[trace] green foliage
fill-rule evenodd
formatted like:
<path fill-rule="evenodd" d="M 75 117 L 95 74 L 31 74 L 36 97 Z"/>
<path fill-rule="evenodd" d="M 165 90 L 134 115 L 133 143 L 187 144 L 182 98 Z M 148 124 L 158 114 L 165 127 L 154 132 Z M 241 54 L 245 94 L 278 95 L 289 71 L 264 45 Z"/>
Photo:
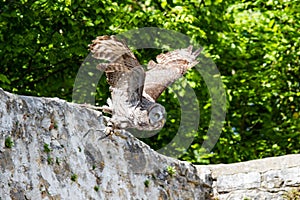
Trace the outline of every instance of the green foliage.
<path fill-rule="evenodd" d="M 299 3 L 276 1 L 269 1 L 266 3 L 258 2 L 248 2 L 232 5 L 228 10 L 227 17 L 232 20 L 228 22 L 231 31 L 223 34 L 221 41 L 223 47 L 219 50 L 228 52 L 225 54 L 220 52 L 220 59 L 216 61 L 218 66 L 222 71 L 222 65 L 227 67 L 222 73 L 227 89 L 227 93 L 230 104 L 222 137 L 216 148 L 220 150 L 215 158 L 222 162 L 232 162 L 251 159 L 295 153 L 299 153 L 300 125 L 299 111 L 300 107 L 299 78 L 299 37 L 300 35 L 298 30 L 300 26 L 299 22 L 300 16 L 298 12 L 299 8 Z M 229 148 L 220 148 L 224 146 Z"/>
<path fill-rule="evenodd" d="M 51 148 L 50 148 L 49 144 L 45 143 L 44 146 L 44 152 L 46 153 L 50 153 L 51 152 Z"/>
<path fill-rule="evenodd" d="M 14 145 L 14 143 L 12 139 L 10 138 L 12 137 L 7 137 L 5 140 L 5 147 L 8 148 L 12 148 Z"/>
<path fill-rule="evenodd" d="M 71 181 L 76 182 L 78 178 L 78 175 L 76 174 L 72 174 L 71 177 Z"/>
<path fill-rule="evenodd" d="M 50 144 L 44 143 L 44 147 L 43 145 L 44 149 L 44 152 L 47 153 L 47 162 L 49 165 L 53 164 L 53 159 L 50 155 L 51 150 L 52 151 L 49 145 Z M 56 157 L 56 162 L 58 162 L 58 160 Z"/>
<path fill-rule="evenodd" d="M 47 162 L 49 165 L 53 164 L 53 158 L 49 156 L 47 158 Z"/>
<path fill-rule="evenodd" d="M 174 166 L 167 166 L 166 171 L 167 169 L 167 171 L 170 176 L 174 176 L 176 174 L 176 170 Z"/>
<path fill-rule="evenodd" d="M 144 181 L 144 184 L 146 188 L 148 188 L 150 184 L 150 180 L 148 179 Z"/>
<path fill-rule="evenodd" d="M 167 0 L 151 1 L 110 1 L 97 0 L 87 1 L 69 0 L 49 1 L 41 0 L 34 1 L 28 0 L 0 0 L 0 87 L 8 91 L 27 95 L 57 97 L 71 101 L 74 81 L 80 66 L 88 54 L 88 45 L 98 35 L 123 33 L 128 30 L 153 26 L 184 33 L 203 46 L 205 54 L 213 59 L 221 73 L 227 96 L 227 114 L 219 141 L 210 153 L 205 155 L 201 145 L 207 138 L 206 134 L 210 124 L 212 104 L 210 93 L 202 76 L 195 70 L 191 70 L 185 77 L 196 93 L 200 110 L 200 126 L 195 134 L 196 138 L 190 148 L 182 155 L 181 159 L 200 164 L 217 163 L 227 163 L 300 152 L 300 75 L 299 70 L 300 47 L 299 43 L 300 33 L 300 5 L 299 1 L 234 1 L 199 1 L 193 0 L 187 1 Z M 160 133 L 148 139 L 142 139 L 155 149 L 159 149 L 169 143 L 177 132 L 181 121 L 181 113 L 177 95 L 182 93 L 179 88 L 178 93 L 171 89 L 165 91 L 159 100 L 165 107 L 168 113 L 166 125 Z M 103 105 L 108 95 L 108 86 L 103 76 L 97 85 L 89 85 L 96 90 L 90 92 L 95 96 L 98 105 Z M 143 64 L 156 56 L 161 50 L 146 49 L 136 52 L 138 57 Z M 96 78 L 99 74 L 92 72 L 90 78 Z"/>
<path fill-rule="evenodd" d="M 99 187 L 97 184 L 95 187 L 94 185 L 94 189 L 97 193 L 98 192 L 100 188 Z"/>

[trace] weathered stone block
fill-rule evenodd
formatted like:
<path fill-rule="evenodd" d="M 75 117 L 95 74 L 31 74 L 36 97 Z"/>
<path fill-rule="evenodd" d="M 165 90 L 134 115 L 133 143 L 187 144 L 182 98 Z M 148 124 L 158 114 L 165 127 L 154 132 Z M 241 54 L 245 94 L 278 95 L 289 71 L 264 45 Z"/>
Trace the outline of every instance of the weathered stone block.
<path fill-rule="evenodd" d="M 241 173 L 230 175 L 219 176 L 216 182 L 216 188 L 217 186 L 219 192 L 225 192 L 232 191 L 240 189 L 244 189 L 259 188 L 261 180 L 260 179 L 260 174 L 257 172 L 251 172 L 247 173 Z"/>

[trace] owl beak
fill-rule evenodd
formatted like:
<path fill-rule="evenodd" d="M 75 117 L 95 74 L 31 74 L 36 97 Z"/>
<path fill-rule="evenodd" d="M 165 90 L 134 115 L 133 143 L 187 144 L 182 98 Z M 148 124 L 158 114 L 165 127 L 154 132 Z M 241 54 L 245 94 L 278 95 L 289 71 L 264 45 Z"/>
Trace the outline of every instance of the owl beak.
<path fill-rule="evenodd" d="M 161 121 L 161 128 L 165 125 L 166 121 L 166 119 L 164 117 Z"/>

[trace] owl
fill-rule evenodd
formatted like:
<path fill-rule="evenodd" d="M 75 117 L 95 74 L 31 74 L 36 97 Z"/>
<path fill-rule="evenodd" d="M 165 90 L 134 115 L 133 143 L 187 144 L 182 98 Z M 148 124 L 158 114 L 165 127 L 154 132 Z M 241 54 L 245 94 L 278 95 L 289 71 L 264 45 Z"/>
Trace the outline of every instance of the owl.
<path fill-rule="evenodd" d="M 110 86 L 111 98 L 107 101 L 109 106 L 105 110 L 111 114 L 111 122 L 114 129 L 126 129 L 131 128 L 149 131 L 161 129 L 164 125 L 166 120 L 166 113 L 165 108 L 156 101 L 165 89 L 184 74 L 191 68 L 198 63 L 196 59 L 202 49 L 192 51 L 193 46 L 183 49 L 179 49 L 169 52 L 161 54 L 156 57 L 156 62 L 152 60 L 147 64 L 147 70 L 146 72 L 124 41 L 118 39 L 114 36 L 106 36 L 98 36 L 89 46 L 92 56 L 100 62 L 96 68 L 106 73 L 107 81 Z"/>

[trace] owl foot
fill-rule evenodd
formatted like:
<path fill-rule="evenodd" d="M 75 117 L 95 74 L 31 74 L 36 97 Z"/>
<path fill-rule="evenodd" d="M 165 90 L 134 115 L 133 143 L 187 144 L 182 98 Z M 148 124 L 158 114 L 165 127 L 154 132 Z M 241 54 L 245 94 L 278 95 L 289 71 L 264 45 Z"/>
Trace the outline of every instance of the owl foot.
<path fill-rule="evenodd" d="M 105 127 L 104 129 L 101 129 L 101 132 L 104 133 L 104 136 L 103 136 L 97 139 L 99 140 L 106 139 L 104 138 L 110 137 L 111 139 L 112 134 L 113 136 L 114 130 L 111 124 L 110 119 L 109 117 L 105 116 L 103 116 L 103 121 L 104 119 L 103 123 Z"/>
<path fill-rule="evenodd" d="M 106 120 L 106 126 L 104 131 L 107 136 L 110 135 L 112 135 L 114 132 L 113 123 L 112 123 L 110 118 L 105 118 Z"/>
<path fill-rule="evenodd" d="M 104 132 L 107 138 L 109 136 L 111 137 L 113 135 L 118 136 L 122 138 L 128 138 L 122 135 L 122 130 L 118 128 L 116 128 L 114 123 L 111 118 L 104 116 L 105 124 L 106 128 L 105 126 Z"/>
<path fill-rule="evenodd" d="M 111 136 L 114 132 L 113 128 L 111 127 L 106 127 L 104 131 L 106 135 L 106 137 Z"/>

